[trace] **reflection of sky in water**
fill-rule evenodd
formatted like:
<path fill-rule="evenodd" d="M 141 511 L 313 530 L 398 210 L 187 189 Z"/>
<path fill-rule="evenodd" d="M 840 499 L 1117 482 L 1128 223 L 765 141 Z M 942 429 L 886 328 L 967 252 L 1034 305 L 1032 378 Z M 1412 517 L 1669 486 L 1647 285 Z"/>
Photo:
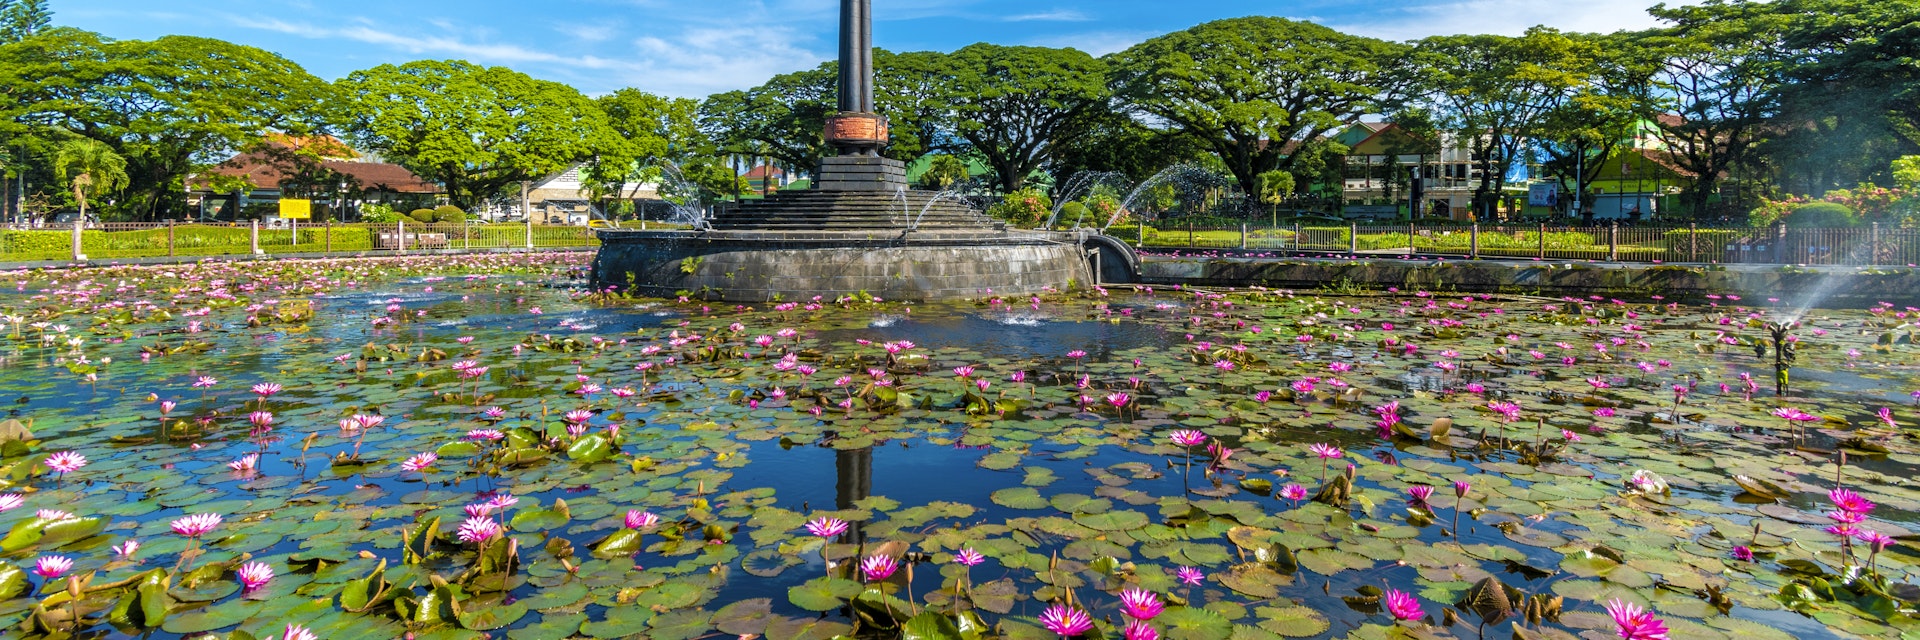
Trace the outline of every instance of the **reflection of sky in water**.
<path fill-rule="evenodd" d="M 1042 312 L 1034 312 L 1025 307 L 997 310 L 980 309 L 946 313 L 930 309 L 917 309 L 911 316 L 882 315 L 863 329 L 840 329 L 819 332 L 818 337 L 824 341 L 845 343 L 862 338 L 876 342 L 908 340 L 924 351 L 952 347 L 963 348 L 987 357 L 1025 358 L 1030 357 L 1059 357 L 1069 351 L 1084 350 L 1095 360 L 1109 354 L 1146 347 L 1165 348 L 1184 341 L 1183 335 L 1172 332 L 1164 325 L 1125 321 L 1120 323 L 1061 317 L 1054 306 L 1045 306 Z"/>

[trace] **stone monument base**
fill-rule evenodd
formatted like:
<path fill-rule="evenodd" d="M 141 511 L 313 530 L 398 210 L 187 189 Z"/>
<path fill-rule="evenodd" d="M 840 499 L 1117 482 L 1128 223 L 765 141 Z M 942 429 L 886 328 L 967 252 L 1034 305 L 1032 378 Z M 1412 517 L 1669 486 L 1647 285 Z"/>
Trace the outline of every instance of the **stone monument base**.
<path fill-rule="evenodd" d="M 596 232 L 603 243 L 592 267 L 595 287 L 611 287 L 657 297 L 686 295 L 699 299 L 735 302 L 797 301 L 861 293 L 892 300 L 916 301 L 975 297 L 988 294 L 1023 295 L 1087 285 L 1091 274 L 1080 244 L 1035 234 L 845 233 L 648 231 L 605 229 Z"/>

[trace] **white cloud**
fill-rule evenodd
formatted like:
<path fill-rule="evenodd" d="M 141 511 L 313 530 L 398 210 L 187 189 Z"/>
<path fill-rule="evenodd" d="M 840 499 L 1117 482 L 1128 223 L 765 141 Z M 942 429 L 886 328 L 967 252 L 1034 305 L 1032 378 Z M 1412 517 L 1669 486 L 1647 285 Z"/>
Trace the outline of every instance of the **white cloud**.
<path fill-rule="evenodd" d="M 1031 40 L 1027 43 L 1034 46 L 1076 49 L 1097 57 L 1125 50 L 1139 43 L 1162 34 L 1156 31 L 1122 31 L 1098 31 L 1047 36 Z"/>
<path fill-rule="evenodd" d="M 1532 26 L 1543 25 L 1567 31 L 1605 33 L 1626 29 L 1645 29 L 1658 24 L 1645 10 L 1656 0 L 1558 0 L 1552 3 L 1533 0 L 1462 0 L 1422 5 L 1403 5 L 1398 9 L 1376 9 L 1355 17 L 1325 21 L 1326 25 L 1346 32 L 1390 40 L 1411 40 L 1428 36 L 1479 33 L 1519 35 Z"/>
<path fill-rule="evenodd" d="M 1058 22 L 1082 22 L 1092 20 L 1091 16 L 1077 10 L 1067 9 L 1055 9 L 1050 11 L 1002 17 L 1002 21 L 1013 22 L 1031 22 L 1035 21 Z"/>
<path fill-rule="evenodd" d="M 341 39 L 386 47 L 413 56 L 459 57 L 483 64 L 505 64 L 532 75 L 564 81 L 593 95 L 628 86 L 669 96 L 702 97 L 717 92 L 753 86 L 776 74 L 813 67 L 826 57 L 803 47 L 805 36 L 785 27 L 767 26 L 684 27 L 675 32 L 638 38 L 627 51 L 601 51 L 602 55 L 570 55 L 508 43 L 472 41 L 450 36 L 391 32 L 363 24 L 334 28 L 269 18 L 233 18 L 236 25 L 314 39 Z"/>

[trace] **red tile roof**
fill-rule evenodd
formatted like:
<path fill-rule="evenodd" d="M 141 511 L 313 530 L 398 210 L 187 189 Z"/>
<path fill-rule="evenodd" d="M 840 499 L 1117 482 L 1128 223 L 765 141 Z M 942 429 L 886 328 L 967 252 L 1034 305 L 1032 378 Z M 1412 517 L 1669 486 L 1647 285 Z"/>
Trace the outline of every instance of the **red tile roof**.
<path fill-rule="evenodd" d="M 335 160 L 325 160 L 320 163 L 325 167 L 352 177 L 358 181 L 361 189 L 402 193 L 435 194 L 444 192 L 440 185 L 424 180 L 402 166 L 392 164 Z M 269 160 L 265 154 L 255 152 L 239 155 L 208 170 L 207 174 L 226 176 L 245 176 L 257 189 L 278 189 L 284 176 L 281 168 Z M 194 188 L 204 188 L 204 181 L 196 179 L 188 181 Z"/>

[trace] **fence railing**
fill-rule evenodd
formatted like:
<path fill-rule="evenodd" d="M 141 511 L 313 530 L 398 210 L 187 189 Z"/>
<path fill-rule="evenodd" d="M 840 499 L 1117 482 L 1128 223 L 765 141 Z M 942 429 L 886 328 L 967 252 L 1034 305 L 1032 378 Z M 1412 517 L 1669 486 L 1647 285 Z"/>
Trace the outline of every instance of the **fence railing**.
<path fill-rule="evenodd" d="M 192 256 L 227 256 L 338 253 L 402 253 L 423 251 L 549 248 L 586 248 L 598 246 L 598 240 L 588 227 L 471 223 L 296 223 L 268 228 L 259 224 L 141 223 L 108 222 L 48 228 L 0 228 L 0 262 L 55 260 L 89 260 Z"/>
<path fill-rule="evenodd" d="M 1343 226 L 1305 225 L 1178 226 L 1177 221 L 1165 221 L 1160 228 L 1143 225 L 1108 230 L 1144 250 L 1240 250 L 1308 255 L 1327 254 L 1386 257 L 1448 257 L 1637 262 L 1736 263 L 1815 265 L 1913 265 L 1920 262 L 1920 229 L 1891 228 L 1875 225 L 1853 228 L 1791 228 L 1783 226 L 1749 228 L 1602 226 L 1493 225 L 1351 224 Z"/>

